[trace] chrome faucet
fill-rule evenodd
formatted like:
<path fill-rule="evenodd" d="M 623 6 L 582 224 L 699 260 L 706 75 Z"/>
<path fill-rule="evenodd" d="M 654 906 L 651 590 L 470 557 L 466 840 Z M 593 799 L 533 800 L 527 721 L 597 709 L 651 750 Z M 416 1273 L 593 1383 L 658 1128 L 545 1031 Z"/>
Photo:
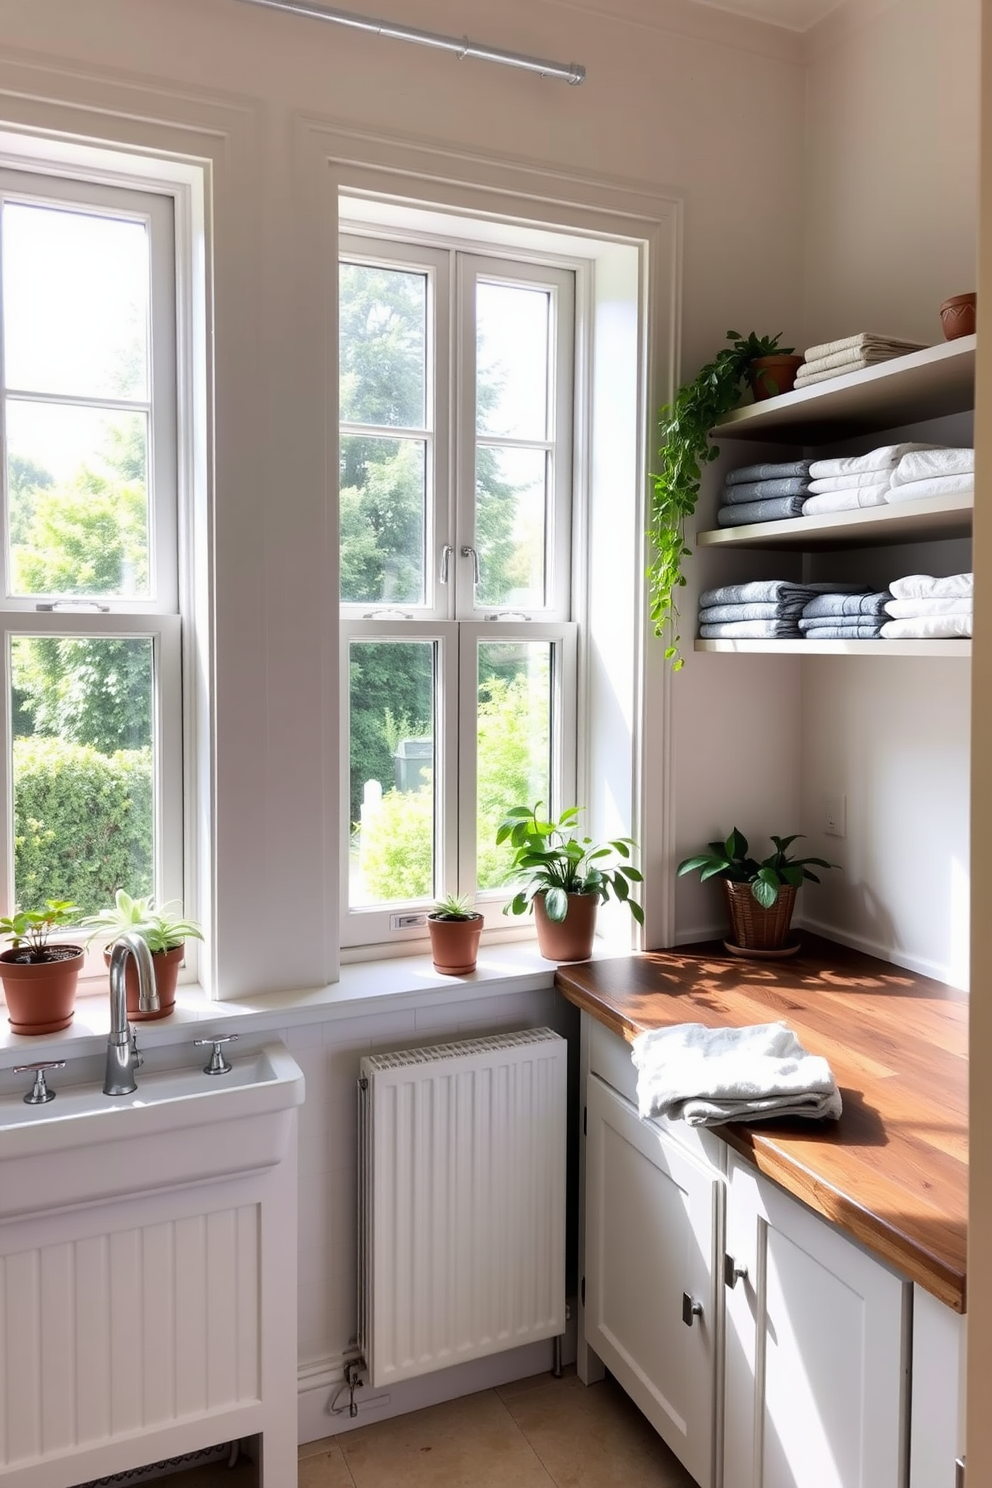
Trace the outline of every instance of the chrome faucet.
<path fill-rule="evenodd" d="M 118 938 L 112 948 L 110 964 L 110 1033 L 108 1039 L 106 1072 L 103 1093 L 109 1096 L 130 1094 L 137 1089 L 135 1073 L 141 1062 L 136 1043 L 136 1037 L 127 1018 L 126 993 L 126 966 L 129 955 L 133 957 L 136 965 L 139 994 L 139 1009 L 143 1012 L 157 1011 L 160 1005 L 155 982 L 154 969 L 147 943 L 138 934 L 128 933 Z"/>

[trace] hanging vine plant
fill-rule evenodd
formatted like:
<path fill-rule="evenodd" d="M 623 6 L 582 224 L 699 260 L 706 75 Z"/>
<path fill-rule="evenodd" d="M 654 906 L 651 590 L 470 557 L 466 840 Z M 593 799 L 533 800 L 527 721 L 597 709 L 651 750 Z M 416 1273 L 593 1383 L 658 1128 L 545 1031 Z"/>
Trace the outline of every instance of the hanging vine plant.
<path fill-rule="evenodd" d="M 661 438 L 659 471 L 651 476 L 654 489 L 647 534 L 653 550 L 648 569 L 650 612 L 656 634 L 666 640 L 665 655 L 677 672 L 684 664 L 680 654 L 679 617 L 675 593 L 687 582 L 682 572 L 682 560 L 692 555 L 685 541 L 685 522 L 694 513 L 699 493 L 702 467 L 717 458 L 719 448 L 710 442 L 710 431 L 717 420 L 737 405 L 749 364 L 756 358 L 792 349 L 778 347 L 779 335 L 759 338 L 753 331 L 746 338 L 731 329 L 726 336 L 733 343 L 700 369 L 693 380 L 679 387 L 672 402 L 659 411 L 659 429 Z"/>

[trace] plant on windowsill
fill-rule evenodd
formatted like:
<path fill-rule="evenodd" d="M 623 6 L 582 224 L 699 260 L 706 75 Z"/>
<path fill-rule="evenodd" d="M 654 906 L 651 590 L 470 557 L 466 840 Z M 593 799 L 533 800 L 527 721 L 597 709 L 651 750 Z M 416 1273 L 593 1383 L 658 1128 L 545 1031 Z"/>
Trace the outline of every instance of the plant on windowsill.
<path fill-rule="evenodd" d="M 540 952 L 547 960 L 562 961 L 588 960 L 592 951 L 598 905 L 612 896 L 628 906 L 637 923 L 644 924 L 642 907 L 630 897 L 630 884 L 642 882 L 642 874 L 626 861 L 637 844 L 629 837 L 618 838 L 596 846 L 589 837 L 577 836 L 578 806 L 565 809 L 556 821 L 538 818 L 539 803 L 533 807 L 518 806 L 508 809 L 495 837 L 498 845 L 508 841 L 514 850 L 511 874 L 524 882 L 503 913 L 521 915 L 533 908 Z"/>
<path fill-rule="evenodd" d="M 40 910 L 16 910 L 12 916 L 0 918 L 0 937 L 10 941 L 10 948 L 0 953 L 0 978 L 3 982 L 9 1020 L 13 1033 L 33 1035 L 61 1031 L 72 1023 L 78 975 L 84 961 L 84 949 L 78 945 L 51 941 L 52 932 L 74 925 L 78 907 L 68 901 L 49 900 Z"/>
<path fill-rule="evenodd" d="M 105 941 L 104 956 L 108 966 L 113 943 L 124 933 L 135 933 L 145 941 L 151 954 L 159 1002 L 159 1010 L 148 1012 L 140 1011 L 136 961 L 128 957 L 125 974 L 128 1019 L 132 1021 L 149 1021 L 168 1016 L 174 1009 L 179 971 L 185 954 L 185 939 L 190 938 L 203 939 L 202 931 L 195 921 L 183 918 L 179 902 L 174 900 L 157 907 L 152 896 L 133 898 L 123 890 L 117 890 L 114 905 L 84 918 L 80 923 L 90 930 L 87 946 L 98 940 Z"/>
<path fill-rule="evenodd" d="M 692 555 L 685 541 L 685 522 L 694 513 L 699 493 L 702 466 L 717 458 L 719 451 L 709 438 L 714 423 L 738 404 L 751 364 L 758 364 L 753 387 L 756 398 L 787 389 L 781 372 L 767 368 L 767 358 L 789 356 L 793 348 L 779 348 L 779 335 L 759 338 L 753 331 L 746 338 L 731 329 L 726 336 L 732 342 L 677 391 L 671 403 L 662 406 L 658 418 L 661 440 L 658 471 L 651 475 L 653 490 L 647 535 L 653 552 L 647 569 L 650 611 L 656 634 L 666 640 L 665 655 L 676 671 L 682 668 L 676 592 L 686 581 L 682 571 L 682 560 Z M 802 358 L 789 358 L 798 366 Z"/>
<path fill-rule="evenodd" d="M 436 901 L 427 918 L 434 967 L 438 972 L 448 975 L 467 975 L 475 970 L 484 917 L 473 909 L 468 898 L 449 895 Z"/>
<path fill-rule="evenodd" d="M 749 843 L 736 826 L 725 842 L 715 841 L 708 844 L 709 852 L 685 858 L 678 866 L 678 875 L 699 871 L 701 882 L 717 876 L 721 879 L 734 939 L 724 943 L 733 951 L 759 955 L 788 955 L 798 950 L 798 943 L 786 945 L 797 893 L 804 880 L 821 882 L 810 866 L 828 869 L 838 867 L 819 857 L 790 857 L 788 850 L 801 834 L 793 834 L 787 837 L 770 836 L 776 851 L 759 861 L 750 855 Z"/>

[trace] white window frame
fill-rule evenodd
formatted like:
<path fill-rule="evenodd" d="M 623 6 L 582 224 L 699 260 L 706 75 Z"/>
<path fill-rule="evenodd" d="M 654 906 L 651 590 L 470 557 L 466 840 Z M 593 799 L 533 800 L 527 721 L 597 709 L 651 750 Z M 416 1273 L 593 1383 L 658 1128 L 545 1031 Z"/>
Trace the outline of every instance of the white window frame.
<path fill-rule="evenodd" d="M 177 302 L 179 295 L 176 202 L 170 193 L 146 189 L 145 183 L 118 185 L 87 178 L 74 167 L 61 176 L 56 166 L 38 172 L 0 162 L 0 208 L 5 200 L 140 221 L 148 227 L 150 252 L 149 385 L 147 400 L 81 399 L 70 395 L 43 395 L 37 400 L 148 412 L 149 582 L 147 597 L 130 599 L 99 595 L 100 608 L 76 612 L 41 607 L 70 601 L 64 596 L 10 597 L 4 541 L 4 580 L 0 603 L 5 682 L 0 714 L 4 747 L 0 754 L 0 796 L 8 823 L 0 853 L 0 897 L 6 905 L 14 902 L 10 692 L 11 642 L 14 637 L 53 635 L 117 639 L 150 638 L 152 643 L 153 707 L 153 878 L 157 900 L 183 899 L 187 916 L 196 912 L 184 890 L 184 741 L 182 663 L 181 470 L 178 451 L 179 387 Z M 37 397 L 32 389 L 8 388 L 2 365 L 2 339 L 0 335 L 0 405 L 5 411 L 9 397 Z M 84 975 L 107 980 L 101 959 L 90 956 Z M 7 519 L 6 458 L 1 475 L 5 531 Z M 195 948 L 190 942 L 185 978 L 195 975 Z M 93 596 L 79 596 L 82 603 L 91 604 Z"/>

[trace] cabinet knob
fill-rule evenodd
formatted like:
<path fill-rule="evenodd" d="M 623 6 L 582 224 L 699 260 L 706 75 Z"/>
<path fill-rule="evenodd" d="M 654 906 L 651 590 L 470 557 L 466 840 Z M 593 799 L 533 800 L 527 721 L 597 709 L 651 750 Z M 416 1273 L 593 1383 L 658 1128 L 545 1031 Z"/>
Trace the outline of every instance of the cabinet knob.
<path fill-rule="evenodd" d="M 682 1320 L 687 1326 L 692 1327 L 695 1316 L 702 1316 L 703 1306 L 701 1302 L 692 1298 L 688 1293 L 683 1292 L 682 1307 Z"/>
<path fill-rule="evenodd" d="M 732 1256 L 725 1254 L 724 1259 L 724 1282 L 728 1288 L 733 1289 L 739 1279 L 746 1279 L 748 1274 L 747 1267 L 742 1265 Z"/>

